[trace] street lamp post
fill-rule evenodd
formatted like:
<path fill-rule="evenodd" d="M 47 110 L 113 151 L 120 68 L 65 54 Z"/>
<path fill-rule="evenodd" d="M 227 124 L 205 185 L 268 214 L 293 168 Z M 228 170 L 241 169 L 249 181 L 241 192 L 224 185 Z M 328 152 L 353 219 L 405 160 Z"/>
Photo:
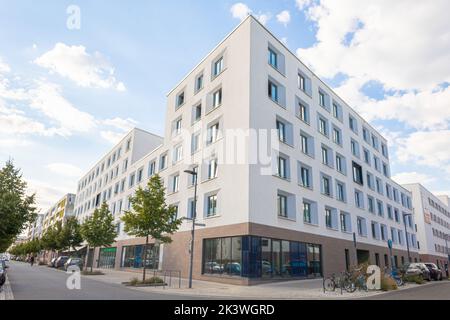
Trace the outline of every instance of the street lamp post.
<path fill-rule="evenodd" d="M 408 239 L 407 232 L 406 217 L 408 216 L 412 216 L 412 214 L 403 213 L 403 219 L 405 230 L 405 236 L 407 248 L 408 258 L 408 262 L 411 263 L 411 259 L 409 245 Z"/>
<path fill-rule="evenodd" d="M 192 286 L 193 264 L 194 252 L 195 227 L 196 214 L 197 198 L 197 181 L 198 176 L 197 172 L 196 172 L 192 170 L 185 170 L 184 172 L 189 174 L 193 176 L 194 182 L 194 200 L 192 216 L 192 225 L 191 234 L 190 253 L 189 274 L 189 287 L 191 290 Z"/>

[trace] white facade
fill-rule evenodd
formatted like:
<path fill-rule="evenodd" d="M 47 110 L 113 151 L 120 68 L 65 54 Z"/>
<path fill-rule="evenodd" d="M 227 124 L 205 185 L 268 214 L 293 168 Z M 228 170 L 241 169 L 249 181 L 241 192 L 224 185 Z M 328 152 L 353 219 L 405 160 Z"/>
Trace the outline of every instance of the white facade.
<path fill-rule="evenodd" d="M 448 254 L 450 254 L 448 247 L 450 244 L 450 209 L 448 200 L 448 196 L 436 196 L 429 191 L 420 184 L 418 183 L 404 185 L 405 188 L 411 191 L 412 195 L 412 201 L 416 222 L 421 255 L 436 256 L 441 257 L 447 260 Z"/>
<path fill-rule="evenodd" d="M 138 185 L 145 185 L 149 176 L 156 172 L 160 174 L 167 188 L 167 203 L 178 206 L 178 217 L 191 216 L 193 195 L 192 178 L 182 171 L 198 166 L 199 175 L 197 217 L 207 228 L 227 226 L 242 223 L 253 223 L 351 241 L 355 232 L 359 243 L 387 247 L 387 239 L 392 239 L 394 248 L 406 250 L 405 236 L 402 214 L 412 214 L 411 193 L 390 179 L 387 141 L 316 76 L 291 52 L 253 17 L 248 17 L 192 70 L 167 96 L 167 107 L 164 139 L 146 134 L 139 148 L 134 143 L 131 148 L 128 167 L 123 171 L 124 149 L 117 162 L 102 171 L 100 167 L 131 139 L 137 142 L 139 129 L 131 132 L 80 180 L 76 208 L 77 217 L 83 221 L 105 199 L 120 224 L 120 214 L 129 207 L 128 199 Z M 272 157 L 267 163 L 260 157 L 253 163 L 259 141 L 254 138 L 253 133 L 263 132 L 269 135 L 282 131 L 284 142 L 274 141 L 268 146 L 264 146 Z M 244 147 L 234 162 L 227 159 L 231 154 L 227 149 L 237 137 Z M 413 219 L 407 218 L 410 250 L 418 252 Z M 309 169 L 310 186 L 303 186 L 301 167 Z M 278 155 L 284 157 L 285 170 L 279 175 Z M 362 183 L 355 182 L 353 162 L 362 179 Z M 308 154 L 302 150 L 302 135 L 307 137 Z M 322 147 L 326 147 L 328 164 L 322 164 Z M 307 117 L 301 120 L 300 104 L 305 105 Z M 325 192 L 323 177 L 328 179 L 330 192 Z M 189 231 L 190 224 L 185 222 L 179 231 Z M 356 206 L 355 189 L 360 197 L 361 206 Z M 338 183 L 342 186 L 342 199 L 338 199 Z M 341 171 L 339 173 L 336 155 L 341 157 Z M 326 135 L 319 132 L 320 126 L 327 127 Z M 121 229 L 119 240 L 128 238 Z M 305 202 L 310 210 L 304 215 Z M 193 138 L 200 133 L 198 144 Z M 368 173 L 373 183 L 368 186 Z M 368 211 L 370 200 L 374 210 Z M 271 51 L 273 67 L 268 58 Z M 303 79 L 301 89 L 299 74 Z M 365 162 L 365 150 L 369 156 Z M 104 178 L 112 172 L 112 178 Z M 324 106 L 319 105 L 321 99 Z"/>

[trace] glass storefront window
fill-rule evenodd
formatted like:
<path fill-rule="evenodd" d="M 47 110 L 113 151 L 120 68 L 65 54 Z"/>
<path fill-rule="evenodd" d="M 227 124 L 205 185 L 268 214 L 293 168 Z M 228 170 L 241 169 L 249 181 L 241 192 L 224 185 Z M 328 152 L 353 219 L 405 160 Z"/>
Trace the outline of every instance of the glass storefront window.
<path fill-rule="evenodd" d="M 123 247 L 122 252 L 122 268 L 143 268 L 143 257 L 144 245 L 137 245 L 135 246 L 127 246 Z M 159 262 L 159 246 L 154 246 L 153 244 L 149 244 L 147 248 L 146 259 L 146 268 L 153 269 L 157 269 Z"/>
<path fill-rule="evenodd" d="M 308 277 L 306 276 L 319 277 L 322 273 L 321 250 L 320 245 L 291 241 L 257 237 L 258 236 L 245 236 L 241 237 L 233 237 L 213 239 L 205 239 L 203 245 L 203 273 L 238 276 L 253 278 L 294 277 Z"/>
<path fill-rule="evenodd" d="M 265 238 L 261 238 L 261 259 L 262 277 L 271 277 L 273 268 L 272 265 L 271 243 L 271 239 Z"/>
<path fill-rule="evenodd" d="M 98 263 L 98 267 L 100 268 L 109 269 L 113 269 L 115 265 L 115 261 L 117 248 L 113 247 L 111 248 L 101 248 L 100 250 Z"/>

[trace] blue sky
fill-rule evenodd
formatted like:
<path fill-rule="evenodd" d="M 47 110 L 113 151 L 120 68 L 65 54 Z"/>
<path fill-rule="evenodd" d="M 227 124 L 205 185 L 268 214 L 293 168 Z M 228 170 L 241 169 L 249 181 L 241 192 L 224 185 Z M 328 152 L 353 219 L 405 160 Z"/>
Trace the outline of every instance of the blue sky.
<path fill-rule="evenodd" d="M 0 1 L 0 89 L 0 162 L 12 157 L 30 182 L 31 189 L 38 192 L 39 205 L 44 208 L 68 191 L 74 191 L 78 177 L 112 146 L 114 141 L 132 127 L 136 126 L 162 135 L 165 115 L 165 94 L 248 13 L 253 13 L 279 38 L 320 76 L 336 89 L 340 96 L 361 113 L 389 139 L 393 174 L 399 182 L 421 181 L 433 191 L 450 193 L 450 147 L 449 119 L 450 46 L 448 38 L 450 27 L 444 12 L 449 12 L 448 2 L 438 0 L 431 5 L 417 1 L 418 13 L 400 22 L 395 19 L 411 6 L 409 1 L 401 0 L 394 5 L 389 1 L 379 1 L 374 8 L 367 9 L 356 0 L 332 1 L 297 0 L 219 1 L 38 1 Z M 80 29 L 70 30 L 65 26 L 70 15 L 65 11 L 71 4 L 80 8 Z M 430 70 L 424 76 L 423 65 Z M 434 40 L 441 34 L 443 41 Z"/>

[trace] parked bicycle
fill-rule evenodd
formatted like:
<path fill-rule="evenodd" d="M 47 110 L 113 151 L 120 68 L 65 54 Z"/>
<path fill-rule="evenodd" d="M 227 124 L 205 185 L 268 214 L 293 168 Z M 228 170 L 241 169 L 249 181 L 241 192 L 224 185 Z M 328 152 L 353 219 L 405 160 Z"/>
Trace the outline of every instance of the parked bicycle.
<path fill-rule="evenodd" d="M 388 267 L 385 267 L 384 270 L 384 276 L 392 279 L 396 282 L 397 286 L 403 286 L 404 284 L 403 278 L 396 268 L 392 268 L 390 271 Z"/>

